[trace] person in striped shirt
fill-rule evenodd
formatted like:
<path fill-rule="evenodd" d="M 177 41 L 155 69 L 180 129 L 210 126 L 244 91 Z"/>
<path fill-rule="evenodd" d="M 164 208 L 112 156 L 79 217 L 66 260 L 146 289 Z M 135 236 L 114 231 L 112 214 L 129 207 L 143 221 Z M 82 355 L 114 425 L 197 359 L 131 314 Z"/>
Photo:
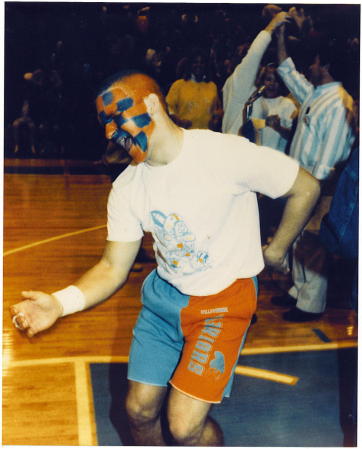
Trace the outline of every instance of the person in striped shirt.
<path fill-rule="evenodd" d="M 320 181 L 322 188 L 322 194 L 313 216 L 293 246 L 293 260 L 292 275 L 293 285 L 285 295 L 272 298 L 272 304 L 293 307 L 282 315 L 286 321 L 301 322 L 319 319 L 326 307 L 327 285 L 327 263 L 326 252 L 320 243 L 318 236 L 321 220 L 328 211 L 331 200 L 331 187 L 339 166 L 347 160 L 354 142 L 353 122 L 353 99 L 342 86 L 340 71 L 345 69 L 341 63 L 341 58 L 336 46 L 332 46 L 330 42 L 320 43 L 313 62 L 309 68 L 309 79 L 297 71 L 292 59 L 287 54 L 285 42 L 285 24 L 278 33 L 278 53 L 279 63 L 278 72 L 291 93 L 300 104 L 300 111 L 297 125 L 290 149 L 290 156 L 295 159 L 308 171 Z M 289 12 L 291 17 L 301 20 L 300 13 L 293 7 Z"/>

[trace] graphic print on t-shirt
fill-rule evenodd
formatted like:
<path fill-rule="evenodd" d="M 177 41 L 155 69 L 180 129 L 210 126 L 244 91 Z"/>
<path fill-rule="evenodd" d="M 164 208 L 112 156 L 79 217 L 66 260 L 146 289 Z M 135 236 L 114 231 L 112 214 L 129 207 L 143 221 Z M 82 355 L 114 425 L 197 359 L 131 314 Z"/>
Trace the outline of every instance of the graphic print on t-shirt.
<path fill-rule="evenodd" d="M 155 210 L 150 212 L 155 227 L 154 234 L 158 241 L 159 245 L 157 245 L 162 257 L 164 258 L 168 265 L 174 272 L 186 274 L 204 270 L 208 267 L 207 261 L 208 255 L 205 251 L 199 250 L 196 246 L 196 238 L 182 218 L 178 214 L 174 213 L 167 215 L 160 211 Z"/>

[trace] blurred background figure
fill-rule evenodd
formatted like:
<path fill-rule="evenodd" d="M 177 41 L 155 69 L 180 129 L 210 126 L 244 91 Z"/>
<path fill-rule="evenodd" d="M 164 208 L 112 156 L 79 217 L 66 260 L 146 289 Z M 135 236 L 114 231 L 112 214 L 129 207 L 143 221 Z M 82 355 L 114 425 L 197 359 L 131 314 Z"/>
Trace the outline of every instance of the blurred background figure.
<path fill-rule="evenodd" d="M 262 95 L 257 98 L 252 104 L 250 114 L 244 119 L 247 127 L 247 121 L 252 121 L 254 132 L 254 139 L 255 143 L 273 148 L 280 151 L 285 152 L 287 148 L 293 127 L 293 123 L 297 116 L 298 111 L 296 105 L 291 99 L 287 97 L 287 91 L 281 79 L 276 70 L 276 64 L 272 63 L 262 67 L 256 81 L 256 91 L 262 90 Z M 243 135 L 242 129 L 241 134 Z"/>
<path fill-rule="evenodd" d="M 166 97 L 166 101 L 172 118 L 178 125 L 186 128 L 219 130 L 222 114 L 221 105 L 216 84 L 212 80 L 208 61 L 203 51 L 198 49 L 193 52 L 192 56 L 184 58 L 178 63 L 178 72 L 181 77 L 174 82 L 171 86 Z"/>

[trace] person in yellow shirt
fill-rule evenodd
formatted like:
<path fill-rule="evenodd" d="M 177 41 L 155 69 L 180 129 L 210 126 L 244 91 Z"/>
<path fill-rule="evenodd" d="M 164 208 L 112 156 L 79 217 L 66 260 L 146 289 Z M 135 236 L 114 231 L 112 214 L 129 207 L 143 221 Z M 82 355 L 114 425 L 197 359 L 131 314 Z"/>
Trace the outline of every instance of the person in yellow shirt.
<path fill-rule="evenodd" d="M 185 59 L 185 69 L 182 78 L 178 79 L 172 84 L 166 97 L 166 100 L 170 114 L 175 123 L 182 127 L 189 129 L 208 129 L 217 130 L 220 125 L 222 114 L 221 104 L 216 84 L 210 80 L 207 74 L 207 68 L 206 59 L 201 52 L 195 52 L 193 56 L 189 59 Z"/>

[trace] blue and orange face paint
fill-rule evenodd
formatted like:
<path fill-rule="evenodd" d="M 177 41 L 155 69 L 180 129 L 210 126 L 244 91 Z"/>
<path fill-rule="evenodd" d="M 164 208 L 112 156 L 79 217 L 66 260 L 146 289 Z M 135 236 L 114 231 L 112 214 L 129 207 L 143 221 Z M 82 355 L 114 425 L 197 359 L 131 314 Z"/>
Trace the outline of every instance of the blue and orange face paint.
<path fill-rule="evenodd" d="M 121 145 L 128 151 L 134 162 L 139 163 L 146 161 L 150 137 L 154 128 L 154 123 L 153 123 L 143 100 L 148 94 L 154 91 L 153 82 L 150 78 L 142 74 L 133 74 L 113 84 L 104 92 L 97 97 L 96 104 L 99 121 L 105 128 L 105 134 L 107 139 L 112 140 Z M 122 145 L 128 140 L 126 139 L 130 139 L 126 145 Z"/>

